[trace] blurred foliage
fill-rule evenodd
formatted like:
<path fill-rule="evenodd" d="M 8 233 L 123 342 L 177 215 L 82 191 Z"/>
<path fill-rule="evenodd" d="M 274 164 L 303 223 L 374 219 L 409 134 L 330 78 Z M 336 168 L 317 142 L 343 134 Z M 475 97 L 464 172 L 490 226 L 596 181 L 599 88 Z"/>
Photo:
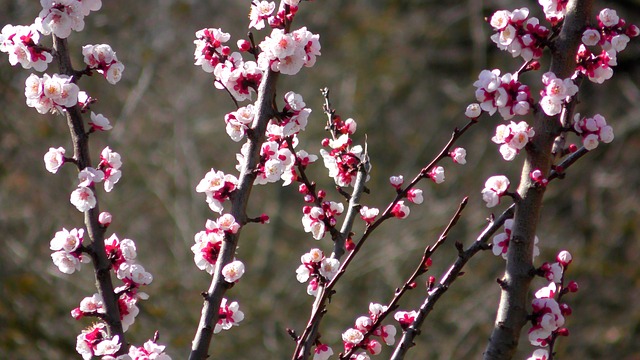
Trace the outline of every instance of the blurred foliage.
<path fill-rule="evenodd" d="M 212 215 L 195 186 L 210 167 L 232 172 L 239 145 L 230 141 L 224 132 L 223 115 L 234 108 L 225 93 L 213 89 L 211 76 L 192 65 L 194 32 L 204 27 L 221 27 L 236 40 L 245 35 L 249 1 L 158 0 L 154 2 L 105 0 L 101 11 L 86 18 L 86 31 L 72 34 L 68 42 L 77 49 L 76 65 L 81 63 L 80 48 L 83 44 L 110 43 L 126 66 L 123 81 L 113 88 L 98 76 L 81 80 L 81 87 L 100 100 L 94 109 L 110 118 L 116 127 L 108 133 L 92 135 L 91 147 L 95 158 L 106 144 L 122 154 L 124 176 L 112 194 L 99 193 L 102 208 L 114 214 L 111 231 L 136 241 L 140 262 L 154 274 L 154 281 L 146 290 L 152 297 L 140 303 L 141 313 L 128 333 L 129 342 L 141 344 L 158 329 L 173 358 L 186 358 L 201 309 L 200 292 L 208 287 L 209 276 L 195 268 L 190 249 L 194 235 Z M 295 24 L 320 34 L 323 50 L 316 66 L 293 77 L 281 77 L 280 95 L 290 90 L 301 93 L 314 112 L 300 146 L 316 154 L 325 131 L 319 89 L 328 85 L 338 114 L 358 120 L 357 140 L 367 136 L 373 167 L 365 205 L 383 207 L 395 195 L 387 182 L 390 175 L 401 174 L 411 179 L 442 147 L 454 127 L 463 125 L 465 105 L 474 100 L 472 83 L 483 67 L 516 71 L 520 61 L 498 51 L 489 40 L 490 28 L 482 19 L 500 8 L 530 7 L 534 16 L 543 16 L 535 1 L 347 1 L 329 0 L 303 3 Z M 539 233 L 542 255 L 538 261 L 551 261 L 560 249 L 569 249 L 575 259 L 568 276 L 580 283 L 581 291 L 566 298 L 574 311 L 567 324 L 572 335 L 559 341 L 557 349 L 560 358 L 640 359 L 640 310 L 636 300 L 640 294 L 640 170 L 637 165 L 640 143 L 640 47 L 635 40 L 619 57 L 615 77 L 601 86 L 585 84 L 578 111 L 585 114 L 602 113 L 614 127 L 617 140 L 594 151 L 548 188 Z M 74 276 L 61 275 L 50 261 L 49 241 L 58 229 L 82 226 L 82 217 L 67 201 L 77 175 L 67 166 L 56 177 L 45 171 L 41 157 L 50 146 L 70 148 L 68 129 L 60 116 L 41 116 L 24 104 L 23 86 L 29 72 L 10 67 L 4 55 L 0 61 L 0 261 L 0 349 L 7 358 L 75 359 L 75 337 L 89 320 L 73 321 L 68 312 L 94 291 L 90 266 Z M 322 329 L 323 340 L 339 350 L 341 333 L 368 309 L 368 302 L 389 302 L 394 290 L 409 273 L 426 245 L 434 242 L 463 196 L 470 195 L 470 205 L 442 251 L 434 257 L 433 275 L 440 276 L 456 257 L 453 241 L 472 243 L 489 215 L 478 194 L 487 176 L 501 172 L 517 180 L 522 156 L 509 165 L 500 159 L 496 146 L 489 141 L 498 119 L 485 119 L 459 142 L 468 149 L 468 164 L 462 167 L 446 163 L 447 181 L 439 187 L 424 182 L 425 205 L 412 207 L 411 216 L 403 222 L 391 221 L 378 230 L 337 289 Z M 301 231 L 301 200 L 296 188 L 271 185 L 254 189 L 249 215 L 269 214 L 273 220 L 266 226 L 249 226 L 244 230 L 237 256 L 247 264 L 247 275 L 227 296 L 239 301 L 247 317 L 239 327 L 214 337 L 211 353 L 217 359 L 288 358 L 294 346 L 284 328 L 303 329 L 312 300 L 294 277 L 300 255 L 316 245 L 330 250 L 329 241 L 316 242 Z M 435 308 L 408 359 L 454 359 L 479 358 L 492 328 L 499 291 L 495 281 L 505 263 L 488 252 L 479 254 Z M 39 11 L 37 1 L 4 0 L 0 24 L 30 24 Z M 640 24 L 640 1 L 600 1 L 596 8 L 613 7 L 629 22 Z M 425 291 L 421 284 L 401 304 L 402 310 L 418 307 Z M 328 191 L 333 186 L 320 161 L 309 172 Z M 534 94 L 539 88 L 539 73 L 526 75 Z M 524 358 L 533 350 L 523 338 L 518 358 Z M 330 199 L 341 199 L 330 190 Z"/>

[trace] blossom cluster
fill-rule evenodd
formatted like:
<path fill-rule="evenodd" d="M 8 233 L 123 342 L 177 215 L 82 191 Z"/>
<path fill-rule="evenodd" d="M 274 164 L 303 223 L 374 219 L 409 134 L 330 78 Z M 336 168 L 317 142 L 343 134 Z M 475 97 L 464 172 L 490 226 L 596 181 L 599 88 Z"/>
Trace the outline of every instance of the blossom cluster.
<path fill-rule="evenodd" d="M 529 112 L 532 101 L 529 88 L 518 81 L 517 77 L 509 73 L 500 76 L 500 69 L 492 70 L 482 70 L 477 81 L 475 81 L 473 85 L 476 89 L 475 95 L 480 104 L 481 109 L 487 112 L 492 116 L 497 110 L 504 120 L 509 120 L 516 115 L 525 115 Z"/>
<path fill-rule="evenodd" d="M 396 329 L 394 325 L 386 325 L 378 326 L 380 316 L 387 311 L 387 307 L 380 304 L 370 303 L 368 316 L 362 316 L 357 318 L 355 322 L 355 326 L 345 331 L 342 336 L 345 352 L 350 351 L 355 348 L 362 348 L 372 355 L 376 355 L 380 353 L 382 349 L 381 341 L 390 346 L 394 345 L 395 341 Z M 365 356 L 368 358 L 366 351 L 357 355 L 353 355 L 351 359 L 356 358 L 360 359 Z M 375 324 L 375 330 L 372 330 Z"/>
<path fill-rule="evenodd" d="M 513 160 L 518 153 L 523 149 L 535 134 L 534 129 L 524 121 L 517 123 L 512 121 L 507 125 L 502 124 L 497 127 L 495 136 L 491 140 L 496 144 L 501 145 L 499 150 L 504 160 L 509 161 Z"/>
<path fill-rule="evenodd" d="M 213 73 L 216 79 L 215 86 L 220 89 L 226 89 L 233 97 L 237 101 L 242 101 L 251 98 L 252 94 L 256 92 L 262 76 L 262 70 L 259 69 L 255 61 L 243 61 L 242 56 L 239 52 L 232 52 L 228 46 L 224 45 L 230 38 L 230 34 L 224 32 L 220 29 L 206 28 L 196 32 L 196 39 L 194 43 L 196 47 L 194 54 L 195 60 L 194 64 L 202 67 L 205 72 Z"/>
<path fill-rule="evenodd" d="M 288 185 L 299 178 L 294 167 L 298 166 L 304 168 L 317 160 L 317 156 L 310 154 L 303 150 L 299 150 L 294 153 L 295 148 L 298 144 L 297 134 L 306 128 L 308 116 L 312 112 L 307 107 L 300 95 L 290 91 L 284 95 L 285 106 L 278 118 L 271 119 L 267 125 L 266 134 L 267 140 L 261 145 L 260 154 L 260 161 L 254 172 L 256 176 L 254 183 L 259 185 L 276 182 L 282 180 L 284 186 Z M 241 172 L 249 150 L 249 143 L 245 143 L 237 157 L 238 162 L 236 169 Z M 229 119 L 227 130 L 230 135 L 246 131 L 241 124 L 231 126 L 240 129 L 230 132 L 229 127 L 234 120 L 230 120 L 237 115 L 232 112 L 226 116 L 225 120 Z M 250 108 L 255 109 L 255 105 Z M 249 117 L 253 119 L 253 114 Z"/>
<path fill-rule="evenodd" d="M 234 217 L 230 214 L 224 214 L 216 220 L 207 220 L 205 226 L 205 230 L 199 232 L 194 236 L 195 244 L 190 248 L 194 254 L 194 262 L 198 268 L 212 274 L 215 268 L 223 241 L 224 241 L 225 233 L 229 233 L 233 234 L 238 232 L 240 225 L 236 222 Z M 233 282 L 237 281 L 236 274 L 244 272 L 244 268 L 235 271 L 235 275 L 228 275 L 229 279 L 233 278 Z M 230 268 L 230 272 L 234 270 Z"/>
<path fill-rule="evenodd" d="M 559 114 L 562 110 L 563 104 L 568 103 L 571 97 L 578 93 L 578 87 L 571 78 L 563 79 L 557 78 L 553 72 L 548 72 L 542 75 L 542 81 L 545 87 L 541 92 L 541 96 L 540 105 L 545 114 L 551 116 Z"/>
<path fill-rule="evenodd" d="M 593 150 L 598 146 L 599 142 L 610 143 L 614 138 L 613 130 L 611 126 L 607 125 L 606 120 L 602 115 L 596 114 L 593 118 L 581 117 L 579 113 L 576 113 L 574 117 L 574 130 L 581 136 L 583 145 L 587 150 Z"/>
<path fill-rule="evenodd" d="M 339 260 L 337 259 L 325 256 L 322 250 L 313 247 L 309 252 L 302 255 L 301 258 L 301 264 L 296 270 L 296 277 L 299 282 L 302 283 L 309 281 L 307 288 L 307 293 L 312 296 L 316 295 L 320 286 L 332 280 L 335 276 L 340 266 Z"/>
<path fill-rule="evenodd" d="M 33 69 L 41 72 L 46 70 L 49 64 L 53 59 L 51 53 L 39 45 L 40 34 L 34 25 L 26 26 L 16 26 L 8 24 L 3 27 L 0 33 L 0 52 L 6 52 L 9 56 L 9 61 L 12 66 L 19 64 L 25 69 Z"/>
<path fill-rule="evenodd" d="M 120 349 L 122 345 L 118 335 L 109 338 L 105 323 L 97 323 L 82 331 L 76 340 L 76 350 L 82 356 L 84 360 L 89 360 L 96 356 L 101 356 L 101 360 L 171 360 L 170 356 L 164 353 L 165 346 L 157 344 L 154 340 L 148 340 L 142 347 L 131 346 L 126 354 L 117 356 L 116 354 Z"/>
<path fill-rule="evenodd" d="M 25 88 L 26 104 L 30 107 L 35 108 L 40 114 L 44 114 L 48 112 L 63 112 L 64 108 L 71 107 L 77 104 L 79 89 L 70 76 L 55 74 L 52 77 L 44 73 L 42 79 L 33 73 L 25 80 Z"/>
<path fill-rule="evenodd" d="M 296 75 L 303 67 L 312 67 L 316 61 L 316 57 L 320 55 L 321 46 L 319 40 L 319 35 L 309 32 L 305 26 L 290 33 L 286 33 L 283 29 L 273 29 L 271 34 L 260 43 L 259 47 L 262 51 L 258 57 L 258 65 L 260 69 L 283 73 L 289 75 Z"/>
<path fill-rule="evenodd" d="M 272 14 L 276 7 L 275 2 L 265 1 L 253 1 L 251 7 L 249 16 L 250 20 L 249 28 L 254 28 L 259 31 L 265 27 L 265 21 L 273 28 L 284 28 L 286 22 L 291 22 L 297 11 L 300 0 L 285 0 L 281 2 L 281 6 L 276 15 L 272 15 Z M 284 7 L 288 5 L 288 10 Z"/>
<path fill-rule="evenodd" d="M 311 233 L 314 239 L 319 240 L 324 237 L 326 230 L 326 225 L 335 226 L 337 222 L 336 217 L 342 214 L 344 210 L 344 204 L 332 201 L 323 201 L 320 207 L 316 206 L 303 206 L 303 212 L 302 223 L 305 232 Z"/>
<path fill-rule="evenodd" d="M 122 165 L 121 157 L 118 153 L 114 152 L 107 146 L 101 153 L 100 158 L 101 160 L 97 169 L 92 167 L 87 167 L 80 171 L 78 175 L 79 181 L 78 187 L 72 192 L 70 201 L 79 211 L 84 212 L 94 208 L 96 204 L 96 199 L 92 189 L 96 183 L 104 182 L 104 188 L 106 192 L 110 192 L 121 177 L 121 173 L 120 169 Z M 50 155 L 49 157 L 45 156 L 45 159 L 54 157 Z"/>
<path fill-rule="evenodd" d="M 84 17 L 90 14 L 91 11 L 96 11 L 100 9 L 102 5 L 101 0 L 40 0 L 41 4 L 43 8 L 35 20 L 35 24 L 40 32 L 45 35 L 53 34 L 60 38 L 66 38 L 70 35 L 72 30 L 81 32 L 84 28 Z"/>
<path fill-rule="evenodd" d="M 108 44 L 100 44 L 98 45 L 85 45 L 82 49 L 82 53 L 84 57 L 84 61 L 87 65 L 89 69 L 96 70 L 103 75 L 108 82 L 115 85 L 121 79 L 124 66 L 117 58 L 116 54 Z"/>
<path fill-rule="evenodd" d="M 617 65 L 617 54 L 625 49 L 631 38 L 636 37 L 640 34 L 640 29 L 635 25 L 627 26 L 625 21 L 618 16 L 616 11 L 611 9 L 605 8 L 598 15 L 598 27 L 589 27 L 583 32 L 582 41 L 577 56 L 578 70 L 588 77 L 590 81 L 597 83 L 602 83 L 613 76 L 613 66 Z M 591 47 L 599 45 L 601 51 L 596 55 L 586 47 Z"/>
<path fill-rule="evenodd" d="M 150 284 L 154 277 L 144 269 L 144 267 L 136 262 L 136 256 L 137 256 L 135 243 L 130 239 L 124 239 L 120 240 L 116 234 L 112 234 L 112 236 L 105 240 L 105 249 L 107 257 L 111 264 L 111 268 L 116 274 L 117 278 L 121 280 L 125 285 L 117 287 L 113 290 L 118 296 L 118 304 L 123 330 L 126 331 L 134 323 L 135 319 L 139 312 L 137 305 L 137 301 L 141 299 L 145 300 L 149 297 L 146 293 L 138 291 L 141 286 Z M 86 316 L 93 316 L 106 312 L 104 306 L 102 296 L 95 294 L 93 296 L 84 298 L 78 307 L 72 310 L 71 314 L 76 320 Z"/>
<path fill-rule="evenodd" d="M 507 257 L 507 253 L 509 244 L 512 236 L 513 226 L 514 222 L 513 219 L 506 219 L 503 226 L 504 230 L 503 232 L 493 237 L 492 246 L 492 251 L 496 256 L 501 255 L 505 260 Z M 535 236 L 534 239 L 533 258 L 537 257 L 541 253 L 538 246 L 539 240 L 537 236 Z"/>
<path fill-rule="evenodd" d="M 534 17 L 527 19 L 529 15 L 529 9 L 525 8 L 521 8 L 513 11 L 501 10 L 494 13 L 489 22 L 496 32 L 491 38 L 494 43 L 496 43 L 499 49 L 507 51 L 514 57 L 520 56 L 526 61 L 540 58 L 542 54 L 549 31 L 547 28 L 539 24 L 539 20 Z"/>
<path fill-rule="evenodd" d="M 572 281 L 563 289 L 564 273 L 569 265 L 572 261 L 572 257 L 570 253 L 566 251 L 561 251 L 556 258 L 556 262 L 551 264 L 547 263 L 543 264 L 540 269 L 544 277 L 550 282 L 548 286 L 542 288 L 536 292 L 535 297 L 532 301 L 532 326 L 528 332 L 528 337 L 531 344 L 535 346 L 547 347 L 555 337 L 568 335 L 568 330 L 562 327 L 565 322 L 565 317 L 571 314 L 571 308 L 566 304 L 560 302 L 562 296 L 568 292 L 574 292 L 578 291 L 578 286 L 576 282 Z M 546 349 L 539 349 L 538 354 L 543 355 Z"/>
<path fill-rule="evenodd" d="M 324 149 L 320 149 L 320 153 L 323 158 L 324 165 L 329 171 L 329 175 L 337 185 L 342 187 L 351 186 L 355 184 L 358 169 L 365 157 L 363 148 L 359 145 L 351 146 L 352 142 L 350 135 L 354 134 L 357 128 L 357 123 L 352 119 L 343 120 L 338 116 L 334 116 L 330 125 L 333 139 L 325 138 L 322 142 L 322 146 L 330 148 L 330 152 Z M 368 181 L 369 175 L 366 176 Z"/>
<path fill-rule="evenodd" d="M 81 264 L 90 262 L 90 257 L 83 253 L 82 244 L 84 240 L 84 229 L 73 229 L 70 231 L 64 228 L 60 231 L 56 232 L 55 236 L 50 242 L 50 249 L 54 251 L 51 256 L 54 263 L 62 273 L 71 274 L 81 269 Z"/>

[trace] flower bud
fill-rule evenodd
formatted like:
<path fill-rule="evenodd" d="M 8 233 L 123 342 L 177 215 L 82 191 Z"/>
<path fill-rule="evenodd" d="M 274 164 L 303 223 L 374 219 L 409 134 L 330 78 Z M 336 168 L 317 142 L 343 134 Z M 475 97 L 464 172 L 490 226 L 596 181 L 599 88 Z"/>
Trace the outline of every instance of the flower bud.
<path fill-rule="evenodd" d="M 465 116 L 466 116 L 471 119 L 475 120 L 476 119 L 481 115 L 481 110 L 482 112 L 480 105 L 477 103 L 473 103 L 468 105 L 465 112 Z"/>
<path fill-rule="evenodd" d="M 557 260 L 562 266 L 566 268 L 572 261 L 572 256 L 568 251 L 564 250 L 557 255 Z"/>
<path fill-rule="evenodd" d="M 98 219 L 99 223 L 105 227 L 108 227 L 112 221 L 112 215 L 108 212 L 101 212 L 99 215 Z"/>

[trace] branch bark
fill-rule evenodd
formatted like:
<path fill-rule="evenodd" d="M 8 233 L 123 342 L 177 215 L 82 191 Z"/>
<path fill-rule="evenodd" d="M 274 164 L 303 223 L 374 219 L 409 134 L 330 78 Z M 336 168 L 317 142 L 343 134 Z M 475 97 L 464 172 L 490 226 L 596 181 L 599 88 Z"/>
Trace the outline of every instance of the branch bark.
<path fill-rule="evenodd" d="M 111 276 L 111 263 L 108 259 L 105 249 L 104 240 L 105 228 L 99 223 L 98 218 L 100 212 L 98 198 L 93 185 L 89 186 L 96 196 L 96 207 L 84 213 L 84 222 L 89 236 L 92 242 L 88 247 L 94 269 L 98 292 L 102 296 L 106 314 L 102 317 L 106 323 L 109 336 L 119 336 L 120 344 L 126 344 L 120 316 L 120 312 Z M 74 149 L 74 159 L 79 171 L 91 165 L 88 142 L 89 136 L 85 130 L 83 118 L 79 107 L 76 105 L 70 108 L 66 108 L 65 114 Z M 66 75 L 74 77 L 76 73 L 72 67 L 66 39 L 61 39 L 53 35 L 53 46 L 58 64 L 60 73 Z M 126 346 L 122 346 L 120 353 L 126 352 Z"/>
<path fill-rule="evenodd" d="M 264 76 L 259 88 L 257 101 L 259 108 L 251 128 L 248 133 L 249 151 L 240 174 L 237 188 L 231 196 L 231 214 L 241 226 L 236 234 L 227 233 L 221 248 L 211 284 L 207 292 L 203 293 L 204 301 L 200 322 L 192 344 L 192 350 L 189 357 L 190 360 L 203 360 L 207 358 L 215 324 L 218 319 L 220 303 L 228 287 L 221 273 L 222 268 L 234 259 L 238 241 L 242 228 L 247 222 L 246 208 L 256 175 L 254 170 L 258 168 L 260 160 L 260 149 L 266 137 L 265 133 L 268 122 L 275 114 L 274 104 L 276 92 L 276 85 L 279 73 L 268 71 Z"/>
<path fill-rule="evenodd" d="M 523 166 L 518 191 L 520 199 L 516 204 L 512 237 L 509 246 L 500 302 L 493 331 L 484 355 L 484 359 L 511 359 L 514 355 L 522 328 L 527 320 L 527 299 L 534 268 L 532 263 L 534 240 L 544 193 L 544 187 L 536 187 L 530 177 L 531 170 L 539 169 L 548 177 L 553 162 L 552 147 L 555 139 L 560 133 L 561 124 L 558 116 L 547 117 L 537 105 L 533 125 L 536 135 L 527 148 L 527 157 Z M 550 69 L 558 78 L 569 78 L 575 70 L 575 55 L 581 39 L 582 32 L 589 21 L 593 0 L 570 0 L 567 6 L 567 13 L 560 34 L 551 46 L 552 58 Z"/>

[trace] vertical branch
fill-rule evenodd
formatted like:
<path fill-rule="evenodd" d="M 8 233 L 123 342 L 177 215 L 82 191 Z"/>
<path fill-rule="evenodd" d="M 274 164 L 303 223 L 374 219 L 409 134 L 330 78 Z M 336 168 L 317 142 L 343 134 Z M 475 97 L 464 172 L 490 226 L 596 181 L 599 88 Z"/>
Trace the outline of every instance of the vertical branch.
<path fill-rule="evenodd" d="M 104 244 L 104 238 L 105 228 L 98 222 L 99 208 L 98 198 L 93 185 L 89 186 L 96 196 L 96 206 L 84 213 L 84 220 L 88 234 L 92 241 L 88 248 L 93 264 L 98 292 L 102 296 L 106 312 L 104 317 L 110 337 L 119 336 L 121 344 L 126 344 L 120 316 L 117 297 L 115 293 L 110 271 L 111 263 L 107 257 Z M 74 158 L 79 171 L 91 165 L 88 142 L 89 135 L 85 130 L 83 119 L 80 108 L 76 105 L 70 108 L 66 108 L 65 114 L 74 149 Z M 53 45 L 61 74 L 72 76 L 77 75 L 72 66 L 68 50 L 66 39 L 61 39 L 53 35 Z"/>
<path fill-rule="evenodd" d="M 256 176 L 255 171 L 260 163 L 260 149 L 266 137 L 265 133 L 268 122 L 275 114 L 274 104 L 276 91 L 276 85 L 279 73 L 268 71 L 265 75 L 258 90 L 258 100 L 259 108 L 251 128 L 248 134 L 249 150 L 240 173 L 237 188 L 230 197 L 231 201 L 231 214 L 241 226 L 240 230 L 234 234 L 226 233 L 215 268 L 213 279 L 207 292 L 203 293 L 204 301 L 201 318 L 192 344 L 192 348 L 189 358 L 191 360 L 203 360 L 207 358 L 215 324 L 218 319 L 220 303 L 228 287 L 221 275 L 221 271 L 224 266 L 233 260 L 242 227 L 247 221 L 246 209 L 250 193 Z"/>
<path fill-rule="evenodd" d="M 544 187 L 536 187 L 530 177 L 531 170 L 539 169 L 547 176 L 550 172 L 553 159 L 552 146 L 555 139 L 560 133 L 561 124 L 558 116 L 548 117 L 538 106 L 534 121 L 535 136 L 527 147 L 527 156 L 522 170 L 518 193 L 521 199 L 516 204 L 512 237 L 509 246 L 505 274 L 501 282 L 502 293 L 493 331 L 484 355 L 484 359 L 511 359 L 516 350 L 521 330 L 527 320 L 527 298 L 534 268 L 532 263 L 534 239 L 544 193 Z M 560 78 L 569 77 L 576 68 L 575 57 L 584 27 L 588 24 L 593 0 L 570 0 L 567 6 L 567 13 L 559 37 L 551 44 L 552 58 L 550 70 Z"/>

